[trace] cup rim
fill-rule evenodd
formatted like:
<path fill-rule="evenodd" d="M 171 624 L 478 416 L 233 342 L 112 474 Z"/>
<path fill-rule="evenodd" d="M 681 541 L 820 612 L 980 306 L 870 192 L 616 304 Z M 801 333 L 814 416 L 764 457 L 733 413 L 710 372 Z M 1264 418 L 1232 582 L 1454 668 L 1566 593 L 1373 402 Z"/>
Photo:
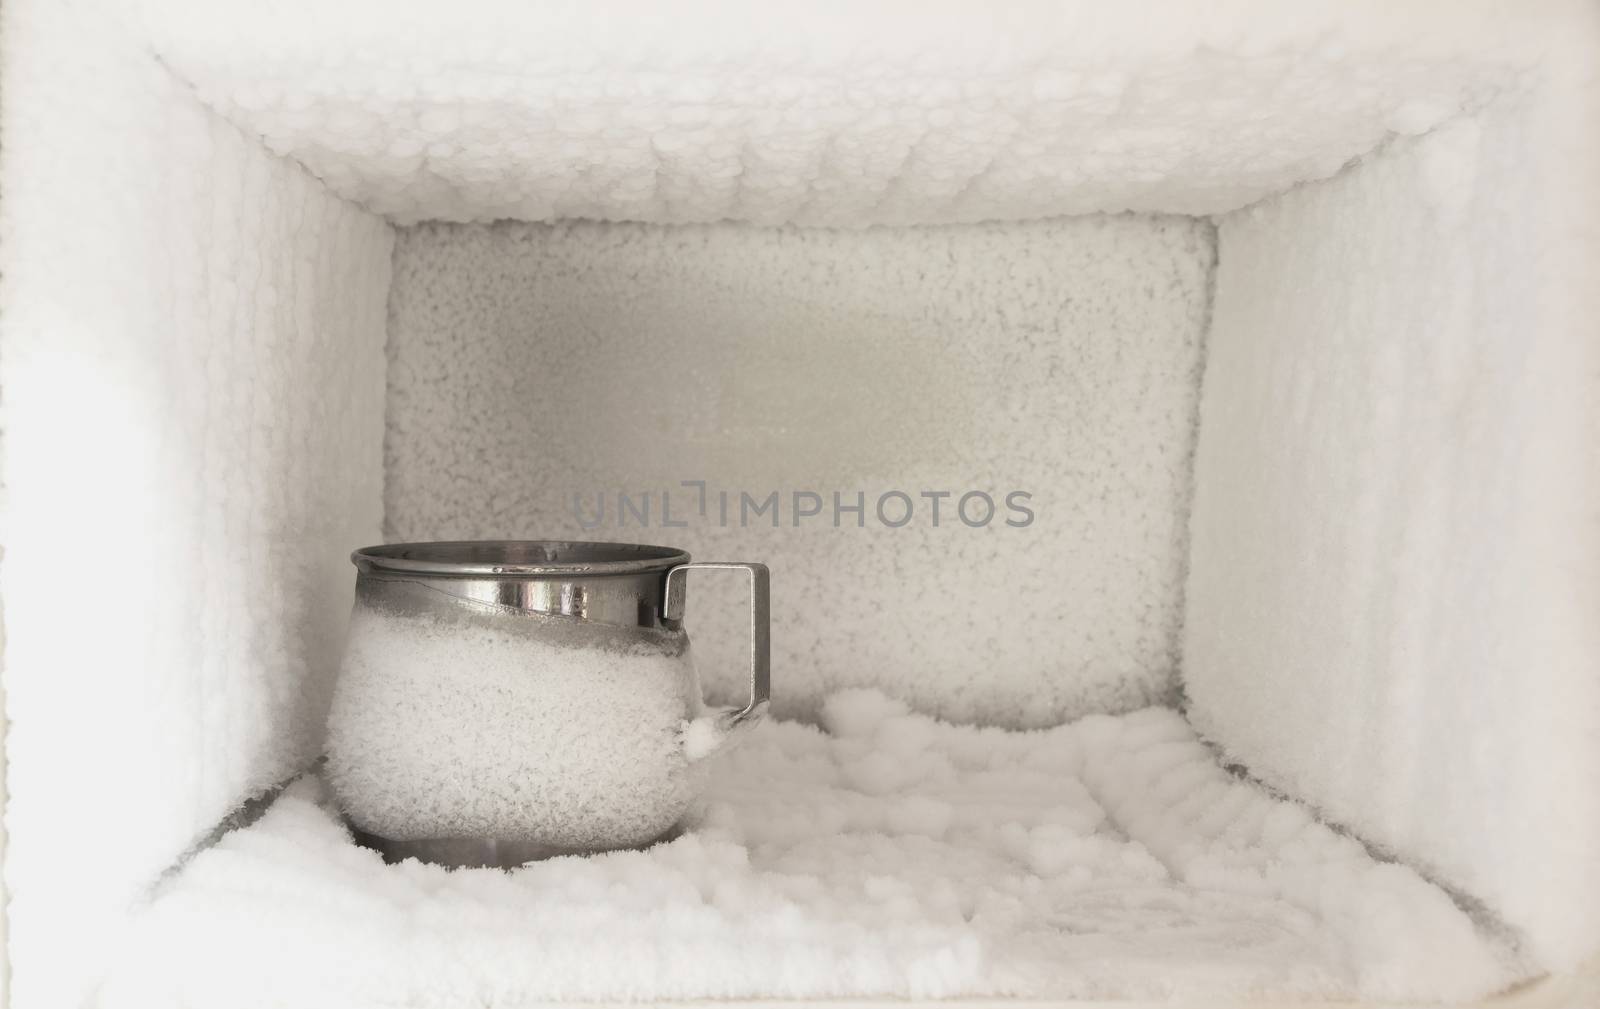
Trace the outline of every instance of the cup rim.
<path fill-rule="evenodd" d="M 604 541 L 538 540 L 464 540 L 393 543 L 359 548 L 350 555 L 359 572 L 396 573 L 442 577 L 509 578 L 590 576 L 595 577 L 662 572 L 691 560 L 688 553 L 673 547 Z"/>

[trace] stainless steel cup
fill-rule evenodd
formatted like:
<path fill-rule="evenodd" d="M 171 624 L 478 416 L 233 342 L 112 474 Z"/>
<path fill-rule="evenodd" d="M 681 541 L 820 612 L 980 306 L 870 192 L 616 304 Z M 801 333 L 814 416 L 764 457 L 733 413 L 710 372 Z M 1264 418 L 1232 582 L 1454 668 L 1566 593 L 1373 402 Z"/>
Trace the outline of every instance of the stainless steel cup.
<path fill-rule="evenodd" d="M 412 857 L 453 866 L 511 866 L 553 854 L 641 846 L 672 834 L 700 790 L 700 762 L 765 717 L 769 695 L 769 571 L 759 563 L 692 563 L 685 552 L 658 546 L 551 541 L 476 541 L 397 544 L 364 548 L 351 555 L 359 573 L 351 628 L 330 714 L 325 774 L 344 813 L 362 840 L 394 859 Z M 750 699 L 742 708 L 705 709 L 683 624 L 688 570 L 742 571 L 750 583 Z"/>

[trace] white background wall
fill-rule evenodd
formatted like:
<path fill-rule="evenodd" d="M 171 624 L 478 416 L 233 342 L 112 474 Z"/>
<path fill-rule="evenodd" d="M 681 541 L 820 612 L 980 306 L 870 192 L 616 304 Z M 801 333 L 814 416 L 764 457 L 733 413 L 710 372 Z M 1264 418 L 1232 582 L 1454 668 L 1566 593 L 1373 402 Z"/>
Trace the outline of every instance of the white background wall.
<path fill-rule="evenodd" d="M 584 537 L 681 543 L 703 559 L 760 559 L 773 566 L 775 709 L 807 717 L 830 688 L 875 683 L 950 718 L 1013 725 L 1046 725 L 1096 710 L 1125 710 L 1165 698 L 1172 691 L 1194 418 L 1212 251 L 1212 229 L 1196 219 L 1116 216 L 1009 225 L 863 231 L 600 225 L 424 226 L 399 232 L 391 303 L 386 523 L 391 538 Z M 731 702 L 744 690 L 740 584 L 699 575 L 688 612 L 712 695 Z M 989 491 L 1003 507 L 985 529 L 963 526 L 949 498 L 935 529 L 920 490 Z M 731 529 L 697 516 L 692 479 L 734 492 Z M 653 528 L 617 524 L 615 492 L 656 491 Z M 918 500 L 911 524 L 887 529 L 872 512 L 880 493 L 897 488 Z M 868 528 L 832 527 L 832 492 L 867 493 Z M 739 528 L 738 491 L 784 499 L 779 529 L 765 516 Z M 606 525 L 585 531 L 571 511 L 571 494 L 611 494 Z M 793 527 L 788 497 L 796 488 L 818 491 L 828 504 L 821 517 Z M 1028 528 L 1007 528 L 1004 495 L 1029 491 L 1036 519 Z M 690 527 L 660 528 L 661 489 Z"/>

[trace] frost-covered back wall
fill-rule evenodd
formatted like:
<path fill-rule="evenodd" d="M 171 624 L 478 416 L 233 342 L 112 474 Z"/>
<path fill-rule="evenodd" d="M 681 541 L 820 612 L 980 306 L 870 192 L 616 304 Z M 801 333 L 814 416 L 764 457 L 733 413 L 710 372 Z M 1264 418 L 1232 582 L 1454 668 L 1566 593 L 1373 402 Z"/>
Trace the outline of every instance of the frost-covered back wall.
<path fill-rule="evenodd" d="M 399 232 L 390 318 L 390 400 L 386 460 L 386 532 L 397 540 L 521 536 L 663 540 L 705 559 L 759 558 L 773 567 L 775 711 L 810 719 L 828 690 L 874 684 L 953 720 L 1028 727 L 1164 701 L 1173 695 L 1194 426 L 1213 244 L 1210 225 L 1192 218 L 1117 216 L 1018 224 L 859 231 L 721 226 L 560 225 L 424 226 Z M 746 688 L 746 614 L 738 580 L 696 577 L 688 617 L 710 692 L 731 704 Z"/>
<path fill-rule="evenodd" d="M 815 650 L 873 657 L 788 673 L 799 711 L 821 683 L 874 677 L 947 714 L 1014 722 L 1161 697 L 1178 668 L 1196 723 L 1246 766 L 1482 904 L 1540 965 L 1563 970 L 1594 950 L 1599 748 L 1595 347 L 1595 13 L 1587 3 L 1157 3 L 886 4 L 592 3 L 12 0 L 0 6 L 0 354 L 4 459 L 10 953 L 17 1005 L 58 1003 L 98 981 L 85 952 L 114 946 L 124 915 L 230 808 L 313 759 L 348 585 L 345 549 L 380 534 L 386 412 L 391 532 L 521 532 L 539 482 L 612 492 L 628 459 L 655 459 L 652 481 L 688 479 L 697 437 L 739 481 L 779 479 L 778 443 L 820 485 L 903 477 L 1041 491 L 1037 550 L 985 530 L 941 564 L 910 527 L 793 555 L 790 594 L 785 664 L 805 663 L 804 613 L 846 633 Z M 558 427 L 618 386 L 575 349 L 617 363 L 634 392 L 672 378 L 674 394 L 540 453 L 470 411 L 519 409 Z M 1026 585 L 1027 620 L 1006 624 L 992 601 L 935 596 L 936 630 L 871 640 L 873 607 L 922 591 L 931 572 L 990 591 L 1009 565 Z M 1021 223 L 956 232 L 681 231 L 642 226 L 727 221 L 761 225 Z M 902 416 L 858 395 L 865 385 L 904 405 L 918 423 L 883 443 L 826 424 Z M 393 224 L 503 218 L 540 226 L 407 232 L 391 284 Z M 468 411 L 463 443 L 413 425 L 429 405 Z M 830 431 L 831 452 L 756 423 L 767 414 Z M 480 501 L 491 462 L 546 469 L 513 476 Z M 1212 224 L 1152 218 L 1045 219 L 1126 212 L 1217 216 Z M 640 331 L 674 351 L 658 369 L 639 356 Z M 696 587 L 697 620 L 728 612 Z M 982 425 L 970 405 L 989 397 L 1002 418 Z M 577 217 L 637 223 L 615 229 L 556 223 Z M 641 299 L 615 270 L 633 256 Z M 546 362 L 526 333 L 569 352 Z M 443 275 L 452 262 L 499 279 Z M 1214 323 L 1203 325 L 1214 255 Z M 740 313 L 772 304 L 766 328 Z"/>

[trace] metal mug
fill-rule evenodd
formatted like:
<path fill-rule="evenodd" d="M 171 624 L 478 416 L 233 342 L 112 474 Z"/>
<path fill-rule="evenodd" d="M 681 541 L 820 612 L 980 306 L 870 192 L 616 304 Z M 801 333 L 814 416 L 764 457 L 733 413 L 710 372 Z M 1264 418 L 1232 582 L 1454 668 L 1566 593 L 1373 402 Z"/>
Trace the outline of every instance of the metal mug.
<path fill-rule="evenodd" d="M 358 574 L 350 631 L 329 717 L 325 777 L 358 838 L 394 860 L 412 857 L 444 865 L 509 867 L 550 855 L 643 846 L 674 833 L 701 788 L 701 761 L 765 717 L 770 688 L 769 571 L 759 563 L 693 563 L 685 552 L 658 546 L 554 541 L 471 541 L 397 544 L 362 548 L 351 555 Z M 742 708 L 706 710 L 683 626 L 688 570 L 744 571 L 750 583 L 750 699 Z"/>

